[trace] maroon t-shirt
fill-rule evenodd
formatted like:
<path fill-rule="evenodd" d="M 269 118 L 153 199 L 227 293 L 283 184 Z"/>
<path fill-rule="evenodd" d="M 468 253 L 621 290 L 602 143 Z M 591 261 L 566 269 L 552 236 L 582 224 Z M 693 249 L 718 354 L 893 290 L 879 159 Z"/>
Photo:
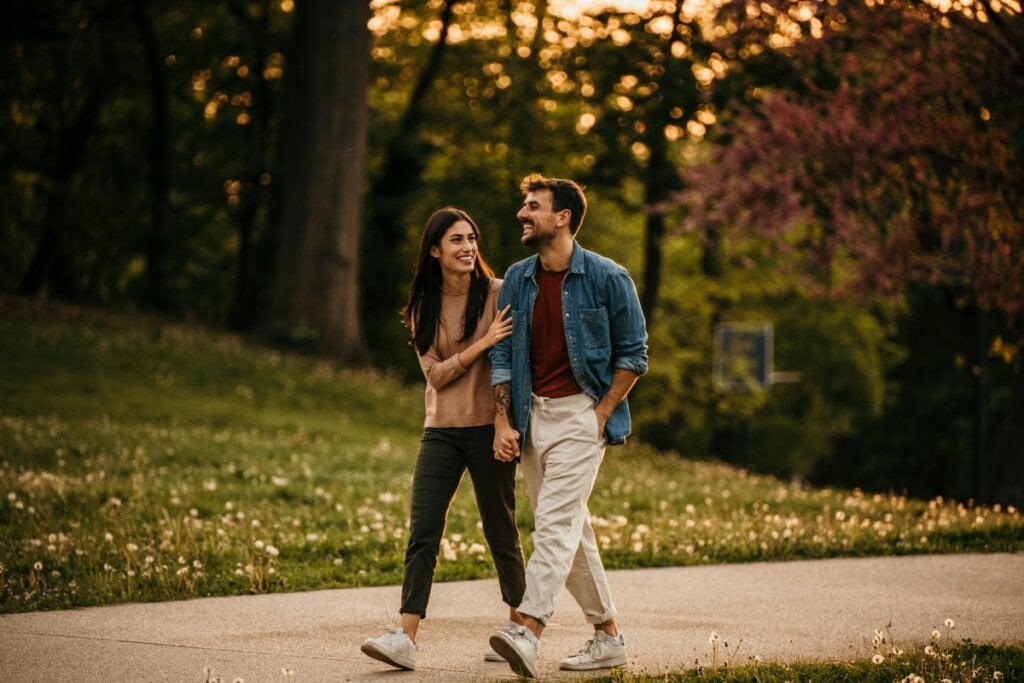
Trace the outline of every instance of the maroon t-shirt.
<path fill-rule="evenodd" d="M 567 271 L 549 272 L 537 268 L 537 279 L 539 290 L 534 306 L 532 323 L 533 327 L 530 354 L 533 393 L 539 397 L 557 398 L 583 393 L 573 374 L 569 358 L 562 318 L 561 285 Z"/>

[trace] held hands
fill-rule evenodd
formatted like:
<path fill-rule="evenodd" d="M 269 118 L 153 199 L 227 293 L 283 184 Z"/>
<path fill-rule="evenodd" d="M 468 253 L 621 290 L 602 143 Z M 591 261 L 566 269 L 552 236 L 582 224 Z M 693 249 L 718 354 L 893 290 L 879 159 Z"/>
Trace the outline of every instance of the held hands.
<path fill-rule="evenodd" d="M 513 320 L 507 316 L 510 309 L 510 305 L 508 305 L 499 311 L 486 332 L 482 339 L 487 348 L 491 348 L 498 343 L 512 334 Z"/>
<path fill-rule="evenodd" d="M 496 424 L 495 434 L 493 443 L 494 457 L 498 460 L 506 462 L 511 462 L 520 456 L 519 444 L 519 432 L 510 426 L 500 427 Z"/>

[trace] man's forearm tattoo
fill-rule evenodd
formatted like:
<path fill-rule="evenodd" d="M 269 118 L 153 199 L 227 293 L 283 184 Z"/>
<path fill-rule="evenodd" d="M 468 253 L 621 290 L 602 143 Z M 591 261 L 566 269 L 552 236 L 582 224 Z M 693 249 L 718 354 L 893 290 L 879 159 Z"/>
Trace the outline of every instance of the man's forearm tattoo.
<path fill-rule="evenodd" d="M 511 398 L 510 383 L 503 383 L 494 386 L 493 390 L 497 415 L 507 416 L 510 414 Z"/>

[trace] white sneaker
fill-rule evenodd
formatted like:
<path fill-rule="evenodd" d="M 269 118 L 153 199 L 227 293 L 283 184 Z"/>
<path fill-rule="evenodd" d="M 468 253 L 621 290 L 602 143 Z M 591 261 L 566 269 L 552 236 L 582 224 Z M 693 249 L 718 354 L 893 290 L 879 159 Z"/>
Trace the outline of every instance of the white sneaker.
<path fill-rule="evenodd" d="M 414 670 L 416 662 L 416 647 L 403 630 L 399 628 L 381 636 L 367 639 L 361 646 L 361 651 L 371 657 L 401 669 Z"/>
<path fill-rule="evenodd" d="M 562 660 L 560 667 L 562 670 L 577 671 L 586 671 L 623 666 L 628 663 L 624 640 L 621 635 L 615 638 L 610 637 L 602 631 L 596 630 L 592 639 L 588 640 L 583 649 L 577 654 Z"/>
<path fill-rule="evenodd" d="M 510 666 L 513 671 L 521 677 L 536 678 L 537 672 L 537 660 L 540 644 L 535 635 L 527 628 L 511 622 L 490 636 L 489 644 Z"/>
<path fill-rule="evenodd" d="M 489 647 L 484 651 L 484 661 L 494 663 L 504 663 L 506 660 L 497 653 L 494 649 Z M 519 625 L 511 620 L 507 620 L 506 624 L 503 628 L 515 627 Z"/>

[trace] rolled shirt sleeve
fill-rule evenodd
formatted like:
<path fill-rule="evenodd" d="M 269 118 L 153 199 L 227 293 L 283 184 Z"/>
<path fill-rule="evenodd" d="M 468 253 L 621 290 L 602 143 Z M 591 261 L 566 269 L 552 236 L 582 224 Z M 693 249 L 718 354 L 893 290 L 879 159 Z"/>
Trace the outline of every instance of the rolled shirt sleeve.
<path fill-rule="evenodd" d="M 613 363 L 613 368 L 627 370 L 639 376 L 646 374 L 648 370 L 648 337 L 646 329 L 646 323 L 635 286 L 627 271 L 621 270 L 611 275 L 606 281 Z"/>

